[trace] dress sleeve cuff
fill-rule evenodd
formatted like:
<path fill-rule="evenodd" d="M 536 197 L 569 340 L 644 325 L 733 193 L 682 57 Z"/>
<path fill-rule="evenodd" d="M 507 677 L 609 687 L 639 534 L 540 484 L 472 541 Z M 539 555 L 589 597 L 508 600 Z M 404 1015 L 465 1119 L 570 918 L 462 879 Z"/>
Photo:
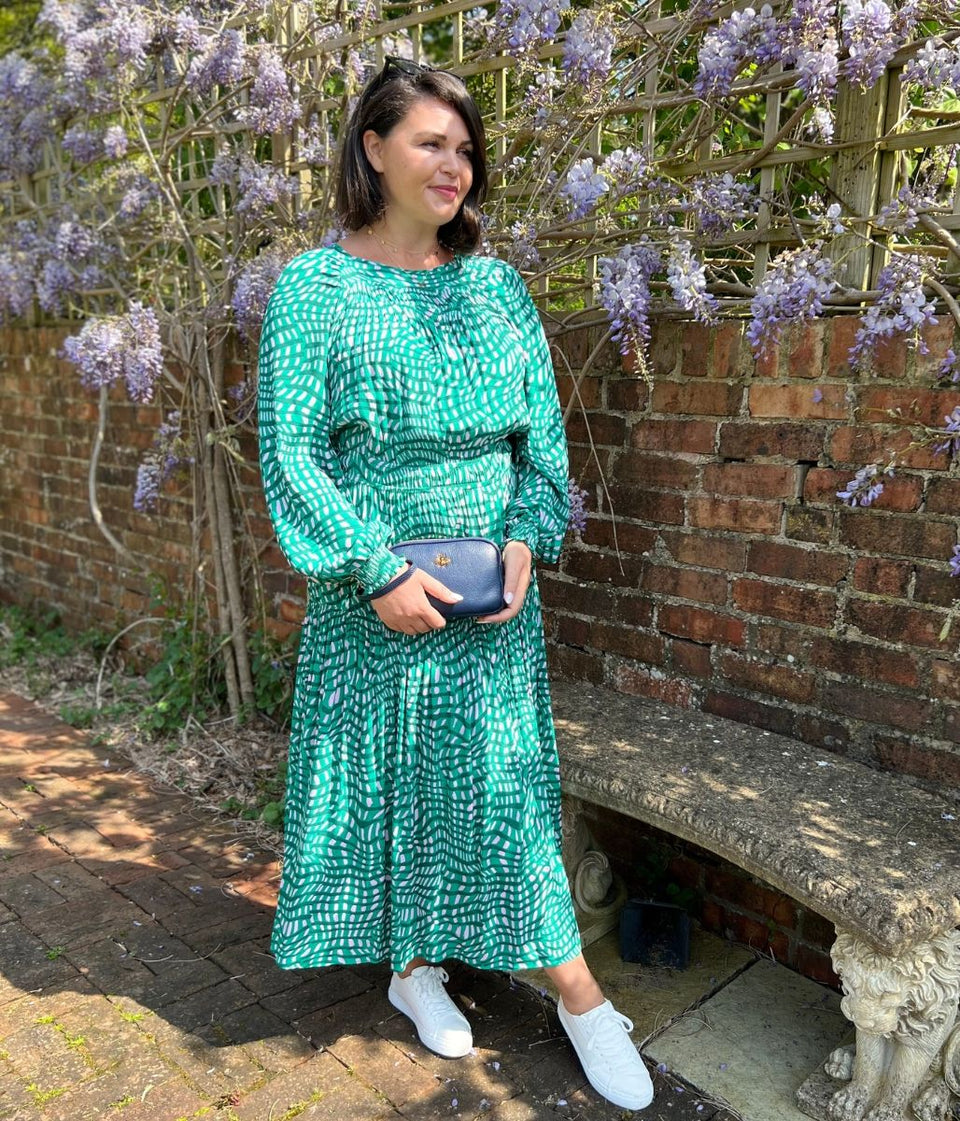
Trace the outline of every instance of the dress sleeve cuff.
<path fill-rule="evenodd" d="M 540 537 L 538 520 L 535 515 L 524 514 L 505 531 L 505 542 L 511 540 L 519 540 L 527 544 L 535 560 L 539 555 L 539 549 Z"/>
<path fill-rule="evenodd" d="M 405 561 L 390 550 L 385 544 L 380 544 L 356 572 L 357 577 L 366 592 L 372 591 L 384 585 L 405 566 Z"/>

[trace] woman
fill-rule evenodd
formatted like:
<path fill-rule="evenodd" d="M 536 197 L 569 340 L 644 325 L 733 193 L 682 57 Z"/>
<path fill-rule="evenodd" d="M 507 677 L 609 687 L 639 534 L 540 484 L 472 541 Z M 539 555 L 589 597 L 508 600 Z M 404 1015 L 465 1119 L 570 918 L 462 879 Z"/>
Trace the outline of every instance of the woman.
<path fill-rule="evenodd" d="M 486 180 L 484 128 L 476 106 L 458 77 L 390 58 L 361 93 L 343 137 L 337 174 L 337 207 L 348 236 L 336 244 L 302 253 L 283 270 L 267 306 L 260 346 L 260 432 L 264 488 L 280 544 L 293 567 L 308 576 L 308 604 L 301 641 L 290 753 L 283 874 L 271 948 L 282 969 L 391 960 L 390 1001 L 413 1020 L 422 1043 L 443 1056 L 462 1056 L 473 1046 L 469 1023 L 442 987 L 448 975 L 437 963 L 453 956 L 478 968 L 509 970 L 545 967 L 560 992 L 559 1016 L 596 1090 L 621 1106 L 640 1108 L 652 1100 L 650 1078 L 628 1034 L 633 1025 L 607 1002 L 585 963 L 561 854 L 560 788 L 535 561 L 556 561 L 568 521 L 566 445 L 549 351 L 535 307 L 518 272 L 501 260 L 476 254 Z M 456 600 L 441 582 L 390 552 L 391 542 L 438 536 L 485 536 L 503 546 L 506 607 L 486 617 L 445 619 L 427 599 Z"/>

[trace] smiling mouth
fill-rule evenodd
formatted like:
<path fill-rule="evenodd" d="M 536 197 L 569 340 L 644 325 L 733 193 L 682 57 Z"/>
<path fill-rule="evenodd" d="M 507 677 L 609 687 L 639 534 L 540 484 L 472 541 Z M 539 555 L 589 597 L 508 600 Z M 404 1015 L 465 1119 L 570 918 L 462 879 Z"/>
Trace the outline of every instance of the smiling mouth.
<path fill-rule="evenodd" d="M 431 188 L 449 198 L 455 198 L 457 194 L 457 190 L 454 188 L 436 187 L 436 186 Z"/>

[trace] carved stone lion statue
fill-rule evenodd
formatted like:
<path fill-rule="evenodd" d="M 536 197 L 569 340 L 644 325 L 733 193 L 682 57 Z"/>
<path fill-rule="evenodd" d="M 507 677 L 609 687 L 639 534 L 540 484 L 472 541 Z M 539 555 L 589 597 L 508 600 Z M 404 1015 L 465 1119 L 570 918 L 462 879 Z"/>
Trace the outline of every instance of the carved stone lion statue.
<path fill-rule="evenodd" d="M 830 1098 L 829 1114 L 836 1121 L 944 1121 L 960 1080 L 960 1028 L 956 1028 L 960 995 L 960 931 L 947 931 L 896 956 L 882 953 L 860 938 L 840 932 L 830 954 L 844 987 L 841 1009 L 856 1027 L 856 1049 L 839 1048 L 830 1055 L 824 1068 L 831 1077 L 849 1081 Z"/>

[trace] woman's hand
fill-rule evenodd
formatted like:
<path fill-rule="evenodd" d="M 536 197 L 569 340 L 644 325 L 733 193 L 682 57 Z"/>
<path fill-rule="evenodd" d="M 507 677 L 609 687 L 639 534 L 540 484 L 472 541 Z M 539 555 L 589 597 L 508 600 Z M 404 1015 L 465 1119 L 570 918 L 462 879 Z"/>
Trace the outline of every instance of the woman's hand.
<path fill-rule="evenodd" d="M 417 568 L 411 577 L 391 591 L 369 602 L 384 624 L 390 629 L 407 634 L 417 634 L 444 627 L 447 619 L 429 603 L 426 592 L 447 603 L 454 603 L 462 598 L 426 572 Z"/>
<path fill-rule="evenodd" d="M 517 540 L 508 540 L 502 551 L 504 566 L 504 598 L 509 601 L 508 606 L 496 613 L 476 618 L 477 623 L 499 623 L 504 622 L 517 615 L 522 607 L 531 578 L 532 552 L 525 542 Z"/>

